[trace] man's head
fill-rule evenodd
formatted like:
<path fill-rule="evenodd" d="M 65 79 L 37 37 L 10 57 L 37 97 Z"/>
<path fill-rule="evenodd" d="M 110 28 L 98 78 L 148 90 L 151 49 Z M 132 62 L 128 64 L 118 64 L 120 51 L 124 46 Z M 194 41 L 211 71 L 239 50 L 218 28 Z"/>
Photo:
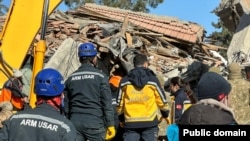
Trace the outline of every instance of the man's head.
<path fill-rule="evenodd" d="M 62 94 L 64 89 L 64 83 L 62 75 L 56 70 L 51 68 L 47 68 L 45 69 L 44 69 L 39 72 L 38 73 L 35 78 L 35 83 L 34 85 L 35 89 L 34 89 L 37 96 L 46 97 L 53 97 L 58 96 Z"/>
<path fill-rule="evenodd" d="M 87 62 L 93 63 L 97 63 L 93 61 L 96 60 L 97 50 L 95 46 L 91 43 L 82 43 L 84 44 L 80 44 L 80 46 L 78 48 L 78 56 L 81 63 L 89 63 Z"/>
<path fill-rule="evenodd" d="M 45 101 L 46 101 L 46 103 L 51 105 L 59 109 L 61 109 L 63 106 L 63 102 L 64 94 L 63 96 L 64 85 L 63 76 L 56 70 L 51 68 L 47 68 L 45 69 L 44 69 L 39 72 L 38 73 L 35 78 L 34 90 L 36 95 L 37 95 L 37 106 Z"/>
<path fill-rule="evenodd" d="M 210 98 L 220 101 L 222 101 L 225 97 L 226 99 L 231 90 L 231 86 L 229 82 L 223 77 L 221 75 L 214 72 L 207 72 L 202 75 L 198 83 L 197 88 L 197 94 L 198 100 L 206 99 Z"/>
<path fill-rule="evenodd" d="M 146 55 L 142 54 L 138 54 L 134 57 L 133 61 L 134 65 L 134 67 L 146 67 L 146 69 L 149 65 L 148 59 Z"/>

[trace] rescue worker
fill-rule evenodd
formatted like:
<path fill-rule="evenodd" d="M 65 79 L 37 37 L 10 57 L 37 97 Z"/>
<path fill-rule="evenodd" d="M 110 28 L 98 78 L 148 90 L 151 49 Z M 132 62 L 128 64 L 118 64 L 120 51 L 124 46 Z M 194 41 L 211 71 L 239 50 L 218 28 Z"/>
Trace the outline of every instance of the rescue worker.
<path fill-rule="evenodd" d="M 76 131 L 72 123 L 66 118 L 60 114 L 60 108 L 62 104 L 63 92 L 64 87 L 62 75 L 57 71 L 50 68 L 41 70 L 35 77 L 34 91 L 37 97 L 36 107 L 33 109 L 29 109 L 18 112 L 10 117 L 4 124 L 4 126 L 0 132 L 0 141 L 15 141 L 19 140 L 28 141 L 75 141 L 76 137 Z"/>
<path fill-rule="evenodd" d="M 232 90 L 230 96 L 229 94 L 230 106 L 233 110 L 235 114 L 235 117 L 238 123 L 243 125 L 248 124 L 249 126 L 250 122 L 250 82 L 244 79 L 241 71 L 241 67 L 240 64 L 234 62 L 230 64 L 229 63 L 228 69 L 229 73 L 228 76 L 228 80 L 232 87 Z"/>
<path fill-rule="evenodd" d="M 124 141 L 140 141 L 140 139 L 147 141 L 157 141 L 158 135 L 158 116 L 157 118 L 158 110 L 160 109 L 162 116 L 166 119 L 168 116 L 169 111 L 168 108 L 166 96 L 163 89 L 162 89 L 161 85 L 154 72 L 148 68 L 149 64 L 148 60 L 146 55 L 142 54 L 138 54 L 133 58 L 134 68 L 129 71 L 128 75 L 124 76 L 121 81 L 119 89 L 119 93 L 117 101 L 118 105 L 117 110 L 119 117 L 120 121 L 124 123 L 124 130 L 125 128 L 124 137 Z"/>
<path fill-rule="evenodd" d="M 114 117 L 114 110 L 112 104 L 112 99 L 110 87 L 107 75 L 95 67 L 97 63 L 97 50 L 95 46 L 91 43 L 84 43 L 79 45 L 78 50 L 78 54 L 81 65 L 78 69 L 69 76 L 65 83 L 66 87 L 64 93 L 65 91 L 65 112 L 67 116 L 73 123 L 76 128 L 78 136 L 77 139 L 79 141 L 84 141 L 88 140 L 93 141 L 105 141 L 105 133 L 106 135 L 106 140 L 109 140 L 115 136 Z"/>
<path fill-rule="evenodd" d="M 0 96 L 0 102 L 6 101 L 10 101 L 12 103 L 14 112 L 15 111 L 18 111 L 23 110 L 25 105 L 29 102 L 28 100 L 28 96 L 22 92 L 23 85 L 22 78 L 23 73 L 19 70 L 15 69 L 13 69 L 13 76 L 11 77 L 4 83 L 1 95 Z"/>
<path fill-rule="evenodd" d="M 231 89 L 231 85 L 224 77 L 217 73 L 213 72 L 205 72 L 201 77 L 198 83 L 197 88 L 197 92 L 198 102 L 187 109 L 183 114 L 181 118 L 178 123 L 180 125 L 231 125 L 238 124 L 234 117 L 234 114 L 231 108 L 229 108 L 229 104 L 230 102 L 228 98 L 228 95 L 230 95 Z"/>
<path fill-rule="evenodd" d="M 190 106 L 191 106 L 191 102 L 189 98 L 189 96 L 193 95 L 193 92 L 190 87 L 188 83 L 183 80 L 178 76 L 175 77 L 171 78 L 170 81 L 169 90 L 170 88 L 171 96 L 175 97 L 174 98 L 174 107 L 173 109 L 175 110 L 174 115 L 175 113 L 174 118 L 175 121 L 173 123 L 179 122 L 178 121 L 182 115 L 183 112 Z M 195 103 L 194 101 L 193 103 Z"/>
<path fill-rule="evenodd" d="M 123 141 L 123 137 L 122 137 L 124 132 L 124 128 L 120 126 L 120 123 L 116 109 L 117 103 L 117 99 L 119 87 L 120 81 L 122 77 L 118 75 L 112 75 L 109 80 L 110 85 L 112 94 L 112 104 L 114 108 L 114 117 L 116 132 L 117 130 L 115 137 L 111 140 L 114 141 Z"/>

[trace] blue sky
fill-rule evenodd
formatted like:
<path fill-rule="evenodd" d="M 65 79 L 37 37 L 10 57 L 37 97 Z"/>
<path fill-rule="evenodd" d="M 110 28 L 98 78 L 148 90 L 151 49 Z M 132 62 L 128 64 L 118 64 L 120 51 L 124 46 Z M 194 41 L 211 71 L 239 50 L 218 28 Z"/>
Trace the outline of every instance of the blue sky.
<path fill-rule="evenodd" d="M 220 1 L 221 0 L 164 0 L 164 3 L 160 4 L 156 9 L 150 9 L 150 13 L 157 15 L 164 16 L 174 17 L 184 21 L 187 21 L 196 23 L 204 27 L 207 32 L 207 35 L 211 34 L 212 32 L 216 30 L 211 24 L 213 22 L 217 23 L 216 22 L 218 21 L 218 17 L 213 13 L 210 12 L 215 8 L 219 5 Z M 63 11 L 67 10 L 63 3 L 58 7 L 58 8 Z M 8 6 L 11 0 L 3 0 L 3 3 Z"/>
<path fill-rule="evenodd" d="M 164 3 L 159 5 L 156 9 L 151 9 L 151 13 L 158 15 L 168 16 L 173 17 L 175 17 L 181 20 L 193 22 L 199 24 L 204 27 L 207 32 L 207 36 L 211 33 L 216 30 L 211 24 L 213 22 L 217 23 L 216 22 L 218 21 L 218 17 L 213 13 L 211 13 L 218 5 L 219 7 L 220 0 L 164 0 Z"/>

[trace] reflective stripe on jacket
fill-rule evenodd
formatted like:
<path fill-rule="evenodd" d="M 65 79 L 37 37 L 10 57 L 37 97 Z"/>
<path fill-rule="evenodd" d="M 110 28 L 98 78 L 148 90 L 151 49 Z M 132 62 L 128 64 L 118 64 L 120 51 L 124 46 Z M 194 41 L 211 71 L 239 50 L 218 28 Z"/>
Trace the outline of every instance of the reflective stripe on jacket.
<path fill-rule="evenodd" d="M 145 73 L 144 78 L 149 77 L 144 80 L 134 80 L 134 82 L 136 81 L 143 84 L 141 88 L 139 88 L 137 84 L 133 83 L 133 80 L 129 79 L 130 75 L 124 77 L 121 81 L 120 86 L 120 90 L 119 92 L 117 101 L 118 105 L 117 109 L 120 120 L 125 120 L 125 127 L 130 128 L 141 128 L 148 127 L 157 126 L 158 122 L 157 113 L 161 110 L 162 115 L 166 118 L 168 115 L 169 110 L 169 106 L 167 104 L 166 96 L 163 90 L 160 85 L 159 81 L 151 70 L 143 68 L 136 68 L 130 72 L 135 74 L 134 76 L 138 74 L 139 77 L 132 77 L 136 79 L 141 79 L 140 74 L 141 74 Z M 149 81 L 144 81 L 147 80 Z"/>

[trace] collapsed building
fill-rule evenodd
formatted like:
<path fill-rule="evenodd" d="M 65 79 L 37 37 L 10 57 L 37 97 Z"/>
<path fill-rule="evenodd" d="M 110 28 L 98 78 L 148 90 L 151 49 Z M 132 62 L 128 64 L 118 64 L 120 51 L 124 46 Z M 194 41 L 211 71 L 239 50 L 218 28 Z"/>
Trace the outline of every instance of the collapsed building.
<path fill-rule="evenodd" d="M 190 80 L 199 78 L 202 73 L 207 71 L 209 67 L 215 64 L 223 66 L 227 66 L 227 61 L 217 52 L 220 50 L 226 50 L 226 48 L 206 43 L 204 41 L 206 31 L 203 27 L 196 23 L 180 20 L 176 18 L 161 16 L 126 10 L 93 4 L 88 3 L 75 10 L 64 12 L 56 11 L 50 15 L 47 24 L 46 42 L 48 48 L 46 54 L 45 67 L 50 67 L 58 69 L 66 78 L 69 74 L 78 68 L 79 64 L 76 54 L 78 45 L 83 42 L 93 42 L 97 47 L 99 52 L 98 56 L 102 63 L 101 66 L 108 75 L 112 75 L 113 72 L 122 70 L 126 72 L 133 68 L 132 61 L 134 54 L 138 53 L 144 53 L 149 56 L 150 64 L 150 68 L 156 72 L 165 82 L 170 77 L 180 75 L 186 76 L 187 72 L 191 72 Z M 39 33 L 36 39 L 39 40 Z"/>
<path fill-rule="evenodd" d="M 50 67 L 55 68 L 61 72 L 65 78 L 80 66 L 77 55 L 77 48 L 80 43 L 85 42 L 91 42 L 96 45 L 99 53 L 98 56 L 101 63 L 100 65 L 103 71 L 110 75 L 118 72 L 120 75 L 122 71 L 127 72 L 133 68 L 132 59 L 136 53 L 146 53 L 149 57 L 150 63 L 150 67 L 157 75 L 162 85 L 171 77 L 180 75 L 185 79 L 190 82 L 194 81 L 196 83 L 202 74 L 208 71 L 209 67 L 214 65 L 227 66 L 227 61 L 217 51 L 227 49 L 225 48 L 204 42 L 205 34 L 205 29 L 197 23 L 183 21 L 176 18 L 160 16 L 149 14 L 114 8 L 87 3 L 75 10 L 64 12 L 57 11 L 50 15 L 47 24 L 47 33 L 46 40 L 48 48 L 46 54 L 45 67 Z M 166 123 L 159 124 L 159 135 L 165 137 Z M 39 33 L 36 39 L 39 40 Z"/>
<path fill-rule="evenodd" d="M 204 28 L 196 23 L 181 20 L 176 18 L 136 12 L 92 4 L 87 3 L 75 10 L 65 12 L 57 11 L 51 14 L 47 22 L 46 41 L 47 49 L 44 62 L 46 67 L 54 68 L 60 71 L 63 75 L 65 79 L 80 66 L 77 54 L 77 48 L 81 42 L 91 42 L 95 44 L 98 50 L 98 57 L 100 61 L 99 65 L 104 72 L 111 75 L 118 71 L 126 73 L 133 68 L 132 59 L 136 53 L 144 53 L 149 56 L 150 64 L 150 68 L 156 73 L 163 83 L 169 78 L 175 76 L 180 75 L 190 82 L 194 80 L 197 82 L 201 75 L 208 70 L 208 68 L 214 65 L 218 65 L 223 67 L 227 66 L 227 61 L 217 52 L 220 50 L 228 50 L 225 48 L 204 42 L 206 32 Z M 40 38 L 39 32 L 34 41 L 35 44 Z M 33 44 L 29 53 L 32 54 Z M 165 131 L 163 130 L 161 135 L 165 135 Z M 1 18 L 2 24 L 5 18 Z M 160 129 L 165 129 L 165 124 L 164 126 Z"/>

